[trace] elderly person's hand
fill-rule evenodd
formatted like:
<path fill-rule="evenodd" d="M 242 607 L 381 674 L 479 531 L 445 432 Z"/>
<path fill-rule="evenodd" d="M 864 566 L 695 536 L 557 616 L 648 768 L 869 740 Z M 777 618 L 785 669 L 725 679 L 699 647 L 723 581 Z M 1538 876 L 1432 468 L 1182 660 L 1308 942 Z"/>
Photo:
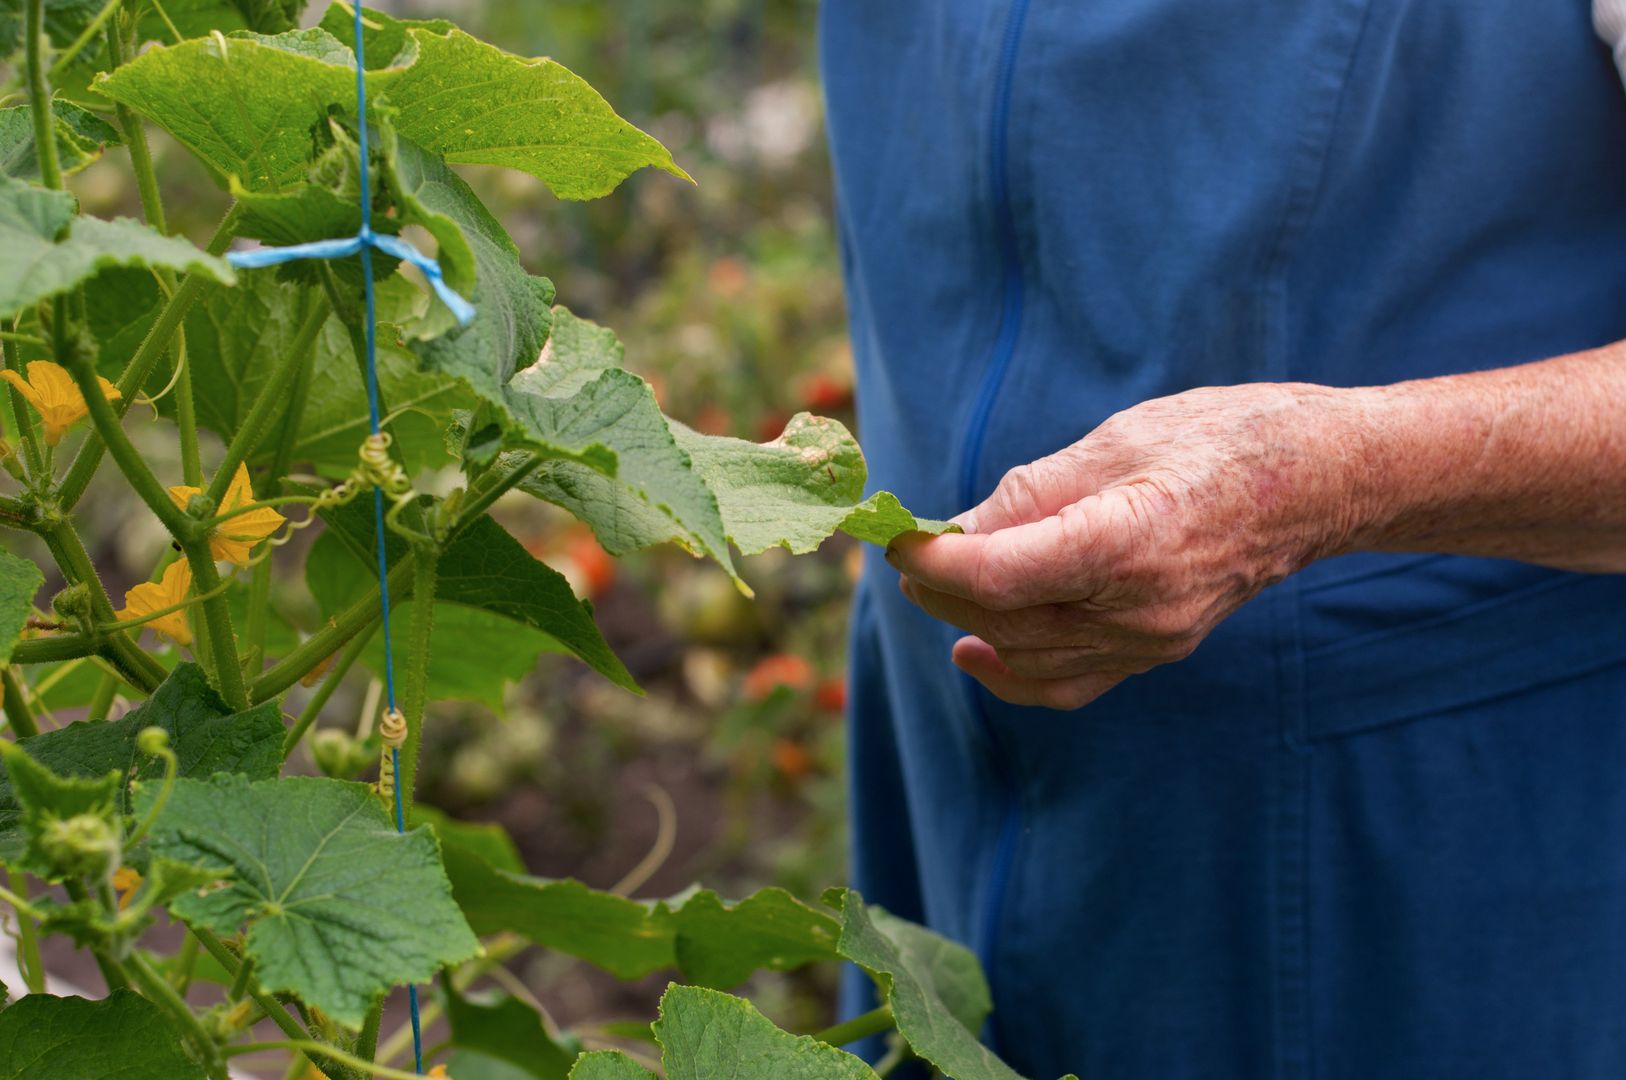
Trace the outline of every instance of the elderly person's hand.
<path fill-rule="evenodd" d="M 988 500 L 957 518 L 966 534 L 899 538 L 888 553 L 906 596 L 929 613 L 968 632 L 952 649 L 954 662 L 1006 701 L 1062 709 L 1080 708 L 1130 675 L 1188 656 L 1218 623 L 1267 585 L 1347 543 L 1355 515 L 1348 470 L 1360 459 L 1351 408 L 1338 391 L 1305 385 L 1256 384 L 1198 390 L 1150 401 L 1114 416 L 1077 444 L 1008 473 Z"/>

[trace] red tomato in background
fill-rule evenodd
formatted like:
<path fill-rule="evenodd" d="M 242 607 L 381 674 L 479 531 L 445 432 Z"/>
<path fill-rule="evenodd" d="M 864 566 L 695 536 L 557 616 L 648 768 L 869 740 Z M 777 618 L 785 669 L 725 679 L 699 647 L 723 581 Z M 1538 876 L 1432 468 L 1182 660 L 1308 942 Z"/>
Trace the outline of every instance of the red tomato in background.
<path fill-rule="evenodd" d="M 805 691 L 812 686 L 814 675 L 812 667 L 807 660 L 794 654 L 781 653 L 768 656 L 757 663 L 746 676 L 742 686 L 743 694 L 748 701 L 757 702 L 763 700 L 779 686 L 783 685 L 797 691 Z"/>

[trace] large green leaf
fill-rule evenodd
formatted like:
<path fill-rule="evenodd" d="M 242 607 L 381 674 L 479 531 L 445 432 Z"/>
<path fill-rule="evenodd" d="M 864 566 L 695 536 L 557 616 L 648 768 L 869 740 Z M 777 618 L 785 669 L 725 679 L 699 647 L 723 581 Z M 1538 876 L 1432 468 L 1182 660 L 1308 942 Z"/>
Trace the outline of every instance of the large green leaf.
<path fill-rule="evenodd" d="M 440 967 L 469 959 L 479 945 L 454 903 L 432 832 L 420 828 L 398 835 L 380 798 L 364 785 L 304 776 L 253 783 L 240 776 L 220 776 L 209 782 L 178 781 L 152 832 L 154 854 L 208 868 L 227 878 L 224 888 L 182 895 L 171 904 L 171 911 L 189 923 L 229 935 L 247 922 L 246 949 L 262 985 L 271 992 L 292 992 L 344 1024 L 359 1027 L 371 1002 L 393 986 L 429 980 Z M 155 792 L 149 784 L 137 799 L 143 810 Z"/>
<path fill-rule="evenodd" d="M 837 531 L 882 546 L 904 532 L 942 533 L 957 528 L 946 522 L 914 517 L 887 491 L 863 498 L 867 469 L 857 442 L 840 422 L 804 413 L 793 417 L 779 438 L 763 445 L 733 438 L 699 434 L 672 420 L 667 422 L 696 477 L 716 499 L 726 537 L 742 554 L 756 554 L 778 545 L 800 554 L 813 550 Z M 658 543 L 673 541 L 693 546 L 672 519 L 609 478 L 593 475 L 575 462 L 546 462 L 520 485 L 521 489 L 567 508 L 590 524 L 606 549 L 617 555 Z M 517 454 L 504 457 L 504 467 L 513 467 Z"/>
<path fill-rule="evenodd" d="M 536 362 L 511 375 L 479 369 L 473 358 L 461 353 L 459 339 L 429 343 L 419 350 L 429 364 L 462 376 L 485 399 L 504 410 L 517 441 L 544 450 L 547 461 L 526 488 L 561 505 L 593 526 L 608 550 L 618 554 L 655 541 L 674 540 L 733 569 L 718 500 L 692 466 L 690 456 L 678 444 L 647 383 L 621 368 L 622 348 L 614 333 L 559 308 L 554 309 L 551 335 Z M 595 445 L 613 454 L 613 468 L 586 452 Z M 550 446 L 577 451 L 574 455 L 545 453 Z"/>
<path fill-rule="evenodd" d="M 610 105 L 586 82 L 552 59 L 524 59 L 485 43 L 444 22 L 404 23 L 370 10 L 369 19 L 381 27 L 373 33 L 386 40 L 403 33 L 406 51 L 395 57 L 400 69 L 385 76 L 384 93 L 397 110 L 400 134 L 456 163 L 497 165 L 524 171 L 542 180 L 557 197 L 586 200 L 607 194 L 632 172 L 649 165 L 688 180 L 661 143 L 616 115 Z M 322 24 L 339 35 L 349 28 L 345 11 L 335 4 Z"/>
<path fill-rule="evenodd" d="M 58 100 L 52 103 L 54 141 L 57 146 L 59 164 L 64 174 L 71 175 L 97 159 L 105 147 L 121 141 L 118 132 L 95 114 L 69 102 Z M 21 105 L 0 109 L 0 173 L 16 179 L 39 180 L 39 161 L 31 105 Z"/>
<path fill-rule="evenodd" d="M 159 774 L 159 763 L 138 751 L 138 732 L 149 726 L 165 729 L 183 777 L 205 778 L 220 772 L 240 773 L 255 779 L 275 778 L 280 768 L 284 729 L 278 704 L 272 701 L 235 714 L 208 684 L 201 669 L 192 663 L 179 664 L 147 701 L 114 722 L 80 722 L 21 741 L 18 745 L 32 757 L 62 776 L 97 779 L 116 771 L 124 776 L 123 792 L 131 779 Z M 19 857 L 25 840 L 19 829 L 20 807 L 8 779 L 0 775 L 0 861 Z M 121 795 L 121 808 L 129 810 L 128 795 Z"/>
<path fill-rule="evenodd" d="M 969 951 L 918 926 L 869 910 L 856 890 L 833 889 L 826 893 L 825 900 L 842 911 L 839 953 L 868 972 L 893 1011 L 897 1027 L 915 1053 L 957 1080 L 1023 1080 L 1018 1074 L 978 1041 L 974 1028 L 979 1028 L 989 1009 L 988 990 L 975 957 Z"/>
<path fill-rule="evenodd" d="M 674 900 L 647 904 L 594 890 L 574 880 L 552 880 L 526 876 L 502 834 L 457 823 L 439 822 L 445 864 L 457 901 L 478 933 L 515 932 L 536 943 L 574 955 L 628 980 L 678 966 L 689 980 L 718 988 L 736 985 L 757 969 L 790 970 L 816 960 L 835 959 L 836 921 L 778 888 L 768 888 L 734 904 L 705 889 Z"/>
<path fill-rule="evenodd" d="M 659 143 L 620 118 L 589 85 L 552 60 L 525 60 L 485 44 L 443 23 L 401 24 L 373 12 L 369 17 L 408 44 L 392 65 L 367 74 L 369 101 L 391 106 L 402 136 L 453 162 L 502 165 L 532 173 L 565 199 L 605 195 L 630 173 L 647 164 L 686 177 Z M 162 126 L 219 174 L 236 177 L 249 190 L 279 190 L 303 178 L 311 154 L 310 131 L 333 110 L 355 112 L 354 58 L 346 44 L 323 29 L 266 36 L 250 35 L 201 39 L 151 50 L 93 84 L 97 91 L 132 108 Z"/>
<path fill-rule="evenodd" d="M 43 575 L 38 566 L 29 560 L 0 548 L 0 664 L 8 661 L 32 610 L 33 598 L 43 583 Z"/>
<path fill-rule="evenodd" d="M 0 263 L 0 317 L 13 315 L 46 298 L 65 292 L 107 268 L 129 266 L 160 267 L 204 276 L 225 284 L 235 280 L 228 264 L 197 249 L 183 238 L 163 236 L 142 224 L 128 219 L 107 220 L 75 216 L 76 203 L 72 196 L 0 176 L 0 247 L 7 255 Z"/>
<path fill-rule="evenodd" d="M 545 636 L 621 687 L 637 690 L 636 683 L 603 639 L 593 621 L 590 605 L 576 598 L 564 576 L 538 560 L 487 514 L 476 520 L 445 547 L 438 562 L 437 601 L 486 612 Z M 360 499 L 323 515 L 330 532 L 347 546 L 354 558 L 370 568 L 376 566 L 373 548 L 375 534 L 370 500 Z M 406 543 L 392 532 L 387 535 L 387 556 L 390 566 L 406 554 Z M 309 577 L 313 591 L 330 588 Z M 437 649 L 443 637 L 437 632 Z"/>
<path fill-rule="evenodd" d="M 777 1080 L 877 1080 L 875 1072 L 859 1058 L 811 1037 L 787 1034 L 761 1015 L 749 1001 L 699 987 L 671 986 L 662 997 L 659 1017 L 653 1028 L 663 1050 L 662 1061 L 668 1080 L 705 1080 L 773 1078 Z"/>
<path fill-rule="evenodd" d="M 834 918 L 802 902 L 783 889 L 769 887 L 731 905 L 709 890 L 699 890 L 674 907 L 660 906 L 673 931 L 675 961 L 689 982 L 716 989 L 728 989 L 742 983 L 757 969 L 788 971 L 816 961 L 837 959 L 836 944 L 840 929 Z"/>
<path fill-rule="evenodd" d="M 576 1062 L 569 1075 L 569 1080 L 654 1080 L 654 1075 L 620 1051 L 597 1051 L 582 1055 Z"/>
<path fill-rule="evenodd" d="M 75 997 L 25 996 L 0 1013 L 0 1080 L 204 1080 L 205 1072 L 184 1052 L 180 1035 L 166 1012 L 133 991 L 118 989 L 104 999 L 93 1001 Z"/>
<path fill-rule="evenodd" d="M 528 1004 L 506 995 L 490 1001 L 472 999 L 450 987 L 443 987 L 443 998 L 453 1046 L 515 1065 L 533 1080 L 566 1080 L 576 1054 L 565 1049 L 549 1035 L 539 1013 Z"/>

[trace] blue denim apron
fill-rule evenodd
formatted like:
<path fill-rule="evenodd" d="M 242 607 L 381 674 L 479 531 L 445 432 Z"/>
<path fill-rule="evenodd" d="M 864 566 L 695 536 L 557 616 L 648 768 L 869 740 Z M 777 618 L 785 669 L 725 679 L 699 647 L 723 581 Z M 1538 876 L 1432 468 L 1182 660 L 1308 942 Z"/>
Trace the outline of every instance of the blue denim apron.
<path fill-rule="evenodd" d="M 1005 705 L 955 673 L 947 657 L 955 632 L 906 604 L 887 565 L 872 557 L 854 619 L 852 748 L 855 883 L 872 899 L 967 943 L 984 957 L 997 1005 L 988 1036 L 1024 1075 L 1048 1080 L 1072 1069 L 1090 1080 L 1626 1078 L 1626 578 L 1576 575 L 1506 561 L 1437 556 L 1354 555 L 1317 564 L 1246 604 L 1187 660 L 1132 679 L 1080 713 L 1060 714 Z M 874 481 L 923 513 L 946 517 L 987 497 L 1004 471 L 1076 441 L 1116 410 L 1192 387 L 1270 379 L 1370 385 L 1528 361 L 1626 338 L 1626 96 L 1579 0 L 823 0 L 821 43 L 865 445 Z"/>

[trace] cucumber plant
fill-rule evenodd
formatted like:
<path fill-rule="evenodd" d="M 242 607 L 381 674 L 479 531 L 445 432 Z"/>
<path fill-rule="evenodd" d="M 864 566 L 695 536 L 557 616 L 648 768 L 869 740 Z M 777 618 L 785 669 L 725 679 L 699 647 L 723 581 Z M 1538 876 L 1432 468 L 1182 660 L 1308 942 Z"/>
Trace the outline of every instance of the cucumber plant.
<path fill-rule="evenodd" d="M 514 491 L 558 505 L 586 523 L 612 555 L 674 542 L 738 579 L 734 559 L 776 546 L 807 553 L 837 530 L 882 545 L 904 531 L 948 528 L 913 516 L 885 492 L 865 498 L 864 457 L 840 423 L 803 414 L 765 445 L 696 433 L 662 414 L 648 383 L 624 368 L 616 335 L 556 304 L 553 285 L 523 268 L 516 245 L 451 165 L 483 165 L 526 172 L 562 199 L 597 199 L 643 167 L 688 179 L 671 155 L 560 64 L 510 55 L 441 21 L 410 21 L 365 11 L 367 115 L 358 115 L 350 7 L 341 2 L 304 30 L 304 0 L 0 0 L 0 51 L 12 56 L 12 91 L 0 109 L 0 332 L 7 389 L 0 526 L 39 538 L 62 588 L 40 605 L 46 574 L 14 544 L 0 551 L 0 664 L 9 737 L 0 740 L 0 890 L 25 981 L 0 995 L 0 1080 L 223 1080 L 243 1055 L 281 1055 L 289 1077 L 403 1077 L 399 1038 L 380 1039 L 384 998 L 394 987 L 427 985 L 451 1032 L 430 1073 L 465 1080 L 741 1076 L 862 1079 L 878 1072 L 839 1047 L 863 1035 L 894 1032 L 882 1075 L 911 1058 L 961 1080 L 1016 1077 L 975 1037 L 991 1006 L 982 974 L 968 951 L 836 888 L 812 903 L 773 887 L 733 902 L 703 889 L 645 902 L 526 874 L 507 835 L 411 805 L 436 638 L 491 632 L 574 657 L 631 694 L 641 692 L 564 578 L 533 556 L 487 512 Z M 562 951 L 625 979 L 675 974 L 642 1048 L 607 1049 L 588 1033 L 559 1030 L 525 1000 L 470 995 L 474 979 L 531 946 Z M 283 775 L 286 761 L 381 627 L 379 566 L 392 595 L 403 729 L 398 784 L 412 827 L 398 833 L 376 785 L 346 779 L 389 759 L 373 741 L 317 753 L 329 776 Z M 373 232 L 432 240 L 446 283 L 475 306 L 466 326 L 419 274 L 378 255 L 377 355 L 385 439 L 368 438 L 363 307 L 356 259 L 237 271 L 222 257 L 234 246 L 294 244 L 355 235 L 368 202 Z M 730 991 L 755 971 L 846 960 L 875 977 L 879 1008 L 817 1035 L 783 1031 Z M 172 541 L 148 577 L 115 599 L 98 573 L 76 515 L 91 478 L 112 469 Z M 146 126 L 161 127 L 220 183 L 230 206 L 202 248 L 169 229 Z M 85 216 L 63 180 L 118 143 L 126 150 L 144 221 Z M 39 941 L 62 934 L 94 958 L 107 992 L 96 1000 L 49 994 Z M 322 613 L 302 625 L 272 606 L 274 575 L 302 571 Z M 130 409 L 155 410 L 178 466 L 154 465 L 124 429 Z M 74 680 L 85 689 L 72 723 L 42 725 L 52 689 Z M 162 912 L 186 929 L 174 950 L 157 949 L 147 932 Z M 449 495 L 415 491 L 413 478 L 450 466 L 459 476 Z M 382 539 L 368 504 L 377 485 L 390 503 Z M 283 706 L 297 684 L 315 687 L 294 717 Z M 307 525 L 315 542 L 279 550 Z M 109 720 L 116 695 L 140 702 Z"/>

